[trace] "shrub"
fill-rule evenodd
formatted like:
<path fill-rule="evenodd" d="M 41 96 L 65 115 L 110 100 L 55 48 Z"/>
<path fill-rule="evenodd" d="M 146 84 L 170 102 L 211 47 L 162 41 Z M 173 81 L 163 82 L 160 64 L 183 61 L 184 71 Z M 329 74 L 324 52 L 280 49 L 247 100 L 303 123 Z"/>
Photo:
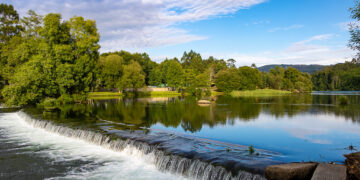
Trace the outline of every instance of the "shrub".
<path fill-rule="evenodd" d="M 337 100 L 337 103 L 342 106 L 350 104 L 349 103 L 349 99 L 345 96 L 339 96 Z"/>

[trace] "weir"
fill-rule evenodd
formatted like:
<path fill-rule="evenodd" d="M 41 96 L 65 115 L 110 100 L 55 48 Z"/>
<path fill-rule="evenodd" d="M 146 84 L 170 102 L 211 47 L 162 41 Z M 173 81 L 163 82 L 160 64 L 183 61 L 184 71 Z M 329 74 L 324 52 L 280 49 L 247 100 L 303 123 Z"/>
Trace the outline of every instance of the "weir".
<path fill-rule="evenodd" d="M 193 179 L 214 180 L 220 179 L 233 180 L 260 180 L 265 179 L 262 174 L 253 173 L 242 170 L 236 170 L 236 172 L 230 171 L 221 165 L 217 165 L 194 158 L 184 157 L 179 155 L 167 153 L 156 145 L 152 145 L 146 142 L 125 138 L 115 138 L 108 134 L 104 134 L 99 132 L 95 132 L 90 130 L 78 129 L 58 125 L 50 121 L 37 119 L 33 118 L 22 111 L 17 112 L 17 114 L 20 118 L 30 125 L 36 128 L 41 128 L 49 132 L 55 133 L 66 137 L 79 139 L 117 152 L 125 152 L 130 155 L 135 155 L 150 161 L 162 172 L 167 172 Z"/>

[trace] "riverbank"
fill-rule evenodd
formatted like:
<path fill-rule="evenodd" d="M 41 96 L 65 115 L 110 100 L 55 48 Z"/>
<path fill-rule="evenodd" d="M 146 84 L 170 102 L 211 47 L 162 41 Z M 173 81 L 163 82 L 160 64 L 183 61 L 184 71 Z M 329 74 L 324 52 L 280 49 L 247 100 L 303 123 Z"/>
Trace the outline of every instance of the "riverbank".
<path fill-rule="evenodd" d="M 89 99 L 115 99 L 123 97 L 123 93 L 117 92 L 90 92 L 89 95 Z"/>
<path fill-rule="evenodd" d="M 282 90 L 266 89 L 256 89 L 258 90 L 253 90 L 237 91 L 233 91 L 229 94 L 233 97 L 266 97 L 277 96 L 288 95 L 292 93 L 289 91 Z"/>
<path fill-rule="evenodd" d="M 181 93 L 180 93 L 176 91 L 149 91 L 147 92 L 138 92 L 138 96 L 136 97 L 174 97 L 181 96 Z M 125 96 L 124 93 L 116 92 L 90 92 L 89 95 L 89 99 L 117 99 L 122 97 Z"/>

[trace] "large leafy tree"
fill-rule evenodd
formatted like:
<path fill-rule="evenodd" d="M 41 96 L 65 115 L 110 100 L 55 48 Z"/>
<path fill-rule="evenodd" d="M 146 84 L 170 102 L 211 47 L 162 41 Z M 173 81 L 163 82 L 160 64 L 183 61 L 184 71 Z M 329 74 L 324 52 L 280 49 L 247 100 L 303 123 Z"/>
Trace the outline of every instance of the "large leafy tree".
<path fill-rule="evenodd" d="M 183 76 L 184 76 L 184 72 L 181 65 L 178 61 L 174 60 L 167 61 L 168 65 L 167 69 L 168 68 L 166 72 L 166 81 L 168 86 L 173 88 L 177 89 L 182 87 L 184 83 Z"/>
<path fill-rule="evenodd" d="M 104 84 L 107 88 L 116 88 L 121 79 L 123 66 L 123 58 L 120 56 L 116 54 L 112 54 L 106 57 L 101 57 L 100 60 L 100 65 L 101 73 L 100 77 L 97 77 L 102 79 Z"/>
<path fill-rule="evenodd" d="M 11 38 L 19 33 L 22 29 L 21 25 L 19 23 L 19 16 L 17 12 L 12 5 L 2 4 L 0 4 L 0 44 L 7 43 Z"/>
<path fill-rule="evenodd" d="M 242 79 L 239 74 L 237 69 L 233 68 L 229 69 L 222 70 L 216 75 L 216 79 L 215 82 L 218 89 L 220 91 L 228 93 L 235 90 L 239 90 L 241 86 L 241 79 Z"/>
<path fill-rule="evenodd" d="M 351 23 L 350 26 L 350 33 L 351 37 L 349 41 L 349 47 L 350 47 L 358 52 L 358 58 L 354 60 L 356 61 L 354 62 L 360 63 L 359 61 L 360 51 L 360 27 L 359 23 L 360 19 L 360 1 L 358 0 L 356 0 L 355 3 L 355 7 L 351 8 L 350 9 L 351 15 L 355 22 Z"/>
<path fill-rule="evenodd" d="M 139 63 L 135 61 L 130 61 L 130 63 L 129 64 L 124 66 L 123 70 L 123 74 L 121 80 L 121 85 L 120 89 L 130 89 L 134 91 L 139 88 L 143 87 L 145 84 L 145 76 Z"/>
<path fill-rule="evenodd" d="M 39 102 L 48 97 L 55 98 L 62 96 L 70 96 L 74 94 L 83 94 L 89 92 L 93 86 L 95 81 L 95 67 L 98 61 L 99 37 L 96 26 L 95 21 L 89 20 L 85 20 L 81 17 L 74 17 L 67 21 L 63 21 L 60 14 L 56 14 L 50 13 L 43 18 L 30 11 L 28 16 L 22 20 L 25 27 L 21 37 L 14 36 L 10 40 L 6 50 L 6 61 L 8 67 L 13 67 L 13 74 L 9 69 L 9 85 L 6 86 L 3 93 L 8 104 L 13 105 L 22 105 Z M 20 42 L 17 47 L 15 42 Z M 27 82 L 22 82 L 23 78 Z"/>
<path fill-rule="evenodd" d="M 185 52 L 184 53 L 181 59 L 181 62 L 184 68 L 189 68 L 194 69 L 197 74 L 202 73 L 205 69 L 202 58 L 200 54 L 195 52 L 196 51 L 191 50 L 189 53 Z"/>
<path fill-rule="evenodd" d="M 162 84 L 163 82 L 162 76 L 162 72 L 159 65 L 156 65 L 152 70 L 149 75 L 149 85 L 158 86 Z"/>
<path fill-rule="evenodd" d="M 242 77 L 241 85 L 240 89 L 249 90 L 253 90 L 260 86 L 261 84 L 261 74 L 259 70 L 251 67 L 245 66 L 238 68 L 239 74 L 239 76 Z"/>

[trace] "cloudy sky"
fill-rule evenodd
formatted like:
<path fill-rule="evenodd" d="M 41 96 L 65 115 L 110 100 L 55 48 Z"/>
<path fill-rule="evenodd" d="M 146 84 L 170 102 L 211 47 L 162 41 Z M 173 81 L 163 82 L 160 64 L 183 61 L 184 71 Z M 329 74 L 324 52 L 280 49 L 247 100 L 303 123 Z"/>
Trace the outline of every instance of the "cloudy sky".
<path fill-rule="evenodd" d="M 147 52 L 151 58 L 159 62 L 166 57 L 181 57 L 184 51 L 194 50 L 202 54 L 204 59 L 211 55 L 217 58 L 234 58 L 237 62 L 237 66 L 254 64 L 261 65 L 278 63 L 297 64 L 332 64 L 351 59 L 354 52 L 347 47 L 349 36 L 347 25 L 351 20 L 348 9 L 354 5 L 353 0 L 177 0 L 45 0 L 0 0 L 0 2 L 13 4 L 22 17 L 30 8 L 43 15 L 50 12 L 62 13 L 64 20 L 76 15 L 96 20 L 98 28 L 101 34 L 101 52 L 124 50 L 135 52 Z"/>

